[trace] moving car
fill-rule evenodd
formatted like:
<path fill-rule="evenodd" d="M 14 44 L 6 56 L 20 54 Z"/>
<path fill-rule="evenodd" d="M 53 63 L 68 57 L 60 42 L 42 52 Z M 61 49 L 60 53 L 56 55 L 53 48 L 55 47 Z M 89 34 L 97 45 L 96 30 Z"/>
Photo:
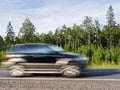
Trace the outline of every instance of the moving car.
<path fill-rule="evenodd" d="M 21 76 L 30 75 L 36 73 L 59 73 L 65 76 L 70 77 L 76 77 L 80 75 L 81 70 L 85 69 L 86 66 L 88 62 L 88 58 L 84 56 L 82 56 L 75 54 L 69 53 L 64 50 L 61 48 L 57 46 L 48 44 L 40 43 L 30 43 L 26 44 L 18 44 L 10 48 L 10 49 L 3 58 L 6 61 L 2 64 L 7 67 L 9 71 L 10 76 Z"/>

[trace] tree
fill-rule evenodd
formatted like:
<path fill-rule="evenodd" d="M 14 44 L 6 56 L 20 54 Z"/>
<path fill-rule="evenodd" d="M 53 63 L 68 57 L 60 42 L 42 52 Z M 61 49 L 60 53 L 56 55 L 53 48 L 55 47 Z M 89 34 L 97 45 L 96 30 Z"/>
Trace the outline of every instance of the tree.
<path fill-rule="evenodd" d="M 56 44 L 55 42 L 55 44 L 59 46 L 60 44 L 60 34 L 59 30 L 61 29 L 57 28 L 55 31 L 54 36 Z"/>
<path fill-rule="evenodd" d="M 98 19 L 96 18 L 94 21 L 95 25 L 94 23 L 95 32 L 96 30 L 95 36 L 95 40 L 97 48 L 99 46 L 101 46 L 101 35 L 102 37 L 101 28 L 101 24 L 100 24 Z"/>
<path fill-rule="evenodd" d="M 83 29 L 85 32 L 85 36 L 87 44 L 89 48 L 88 53 L 89 51 L 88 55 L 89 53 L 90 61 L 92 60 L 92 51 L 91 47 L 95 40 L 95 31 L 93 21 L 91 17 L 86 16 L 84 20 L 83 19 L 83 24 L 82 25 Z"/>
<path fill-rule="evenodd" d="M 2 37 L 1 35 L 0 38 L 0 53 L 3 49 L 4 43 L 4 41 Z"/>
<path fill-rule="evenodd" d="M 5 37 L 5 49 L 9 48 L 10 46 L 14 44 L 15 35 L 15 31 L 14 33 L 13 28 L 10 21 L 9 22 L 7 26 L 7 33 Z"/>
<path fill-rule="evenodd" d="M 55 40 L 54 37 L 53 32 L 49 31 L 48 34 L 46 34 L 42 33 L 39 37 L 40 41 L 43 43 L 51 44 L 55 44 Z"/>
<path fill-rule="evenodd" d="M 112 39 L 113 37 L 112 42 L 114 47 L 116 47 L 118 44 L 120 40 L 120 27 L 118 23 L 114 28 L 114 31 L 112 33 Z"/>
<path fill-rule="evenodd" d="M 30 43 L 34 42 L 35 36 L 35 28 L 33 24 L 31 22 L 29 18 L 26 18 L 22 25 L 22 27 L 20 29 L 19 35 L 22 41 L 22 43 Z"/>
<path fill-rule="evenodd" d="M 84 36 L 83 35 L 84 33 L 82 28 L 78 25 L 74 24 L 72 28 L 72 34 L 71 32 L 72 40 L 73 44 L 72 42 L 73 46 L 72 44 L 74 51 L 75 52 L 76 52 L 79 46 L 80 47 L 82 45 L 84 40 L 83 39 Z"/>
<path fill-rule="evenodd" d="M 83 20 L 82 27 L 86 34 L 86 37 L 85 35 L 86 39 L 87 45 L 91 45 L 94 41 L 95 33 L 95 29 L 93 28 L 94 26 L 93 21 L 91 17 L 85 16 L 85 19 Z"/>
<path fill-rule="evenodd" d="M 116 26 L 115 18 L 114 15 L 115 15 L 113 11 L 114 11 L 111 5 L 110 5 L 107 11 L 106 20 L 107 18 L 107 26 L 106 24 L 103 28 L 103 33 L 104 33 L 106 37 L 105 37 L 107 41 L 107 48 L 109 49 L 113 47 L 113 33 Z"/>
<path fill-rule="evenodd" d="M 111 26 L 109 27 L 114 26 L 115 26 L 115 23 L 116 25 L 114 14 L 115 16 L 114 11 L 114 10 L 111 5 L 110 5 L 107 11 L 107 18 L 106 16 L 108 26 Z"/>

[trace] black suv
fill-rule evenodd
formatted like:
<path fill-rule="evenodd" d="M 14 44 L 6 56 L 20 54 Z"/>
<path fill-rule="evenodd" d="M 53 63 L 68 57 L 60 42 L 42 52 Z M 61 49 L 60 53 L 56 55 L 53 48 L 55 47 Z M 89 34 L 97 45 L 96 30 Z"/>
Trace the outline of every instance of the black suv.
<path fill-rule="evenodd" d="M 3 59 L 7 61 L 3 62 L 4 66 L 6 66 L 8 68 L 10 76 L 22 76 L 29 75 L 35 73 L 60 73 L 65 76 L 70 77 L 76 77 L 80 75 L 81 70 L 83 70 L 86 66 L 88 62 L 88 58 L 86 57 L 75 54 L 69 53 L 65 51 L 61 48 L 53 45 L 38 43 L 31 43 L 27 44 L 19 44 L 12 47 L 10 49 L 3 58 Z"/>

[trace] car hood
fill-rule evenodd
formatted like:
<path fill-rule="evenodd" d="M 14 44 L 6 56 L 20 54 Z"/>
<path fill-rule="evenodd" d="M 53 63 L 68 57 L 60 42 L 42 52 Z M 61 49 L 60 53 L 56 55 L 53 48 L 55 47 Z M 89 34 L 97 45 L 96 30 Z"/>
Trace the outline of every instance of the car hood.
<path fill-rule="evenodd" d="M 84 56 L 77 54 L 66 52 L 62 52 L 64 53 L 59 53 L 66 58 L 76 58 L 77 61 L 77 59 L 80 60 L 88 60 L 88 58 Z"/>

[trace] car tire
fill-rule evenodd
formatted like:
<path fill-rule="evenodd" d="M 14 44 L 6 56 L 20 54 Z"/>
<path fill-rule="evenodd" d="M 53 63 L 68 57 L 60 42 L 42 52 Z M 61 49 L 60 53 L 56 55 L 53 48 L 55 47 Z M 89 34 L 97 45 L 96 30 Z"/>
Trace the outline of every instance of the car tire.
<path fill-rule="evenodd" d="M 24 66 L 18 65 L 14 65 L 9 68 L 9 72 L 10 76 L 15 77 L 24 76 L 25 75 L 24 72 Z"/>
<path fill-rule="evenodd" d="M 79 76 L 81 72 L 80 66 L 76 63 L 70 63 L 69 65 L 65 66 L 65 67 L 62 71 L 62 75 L 66 77 L 74 78 Z"/>

